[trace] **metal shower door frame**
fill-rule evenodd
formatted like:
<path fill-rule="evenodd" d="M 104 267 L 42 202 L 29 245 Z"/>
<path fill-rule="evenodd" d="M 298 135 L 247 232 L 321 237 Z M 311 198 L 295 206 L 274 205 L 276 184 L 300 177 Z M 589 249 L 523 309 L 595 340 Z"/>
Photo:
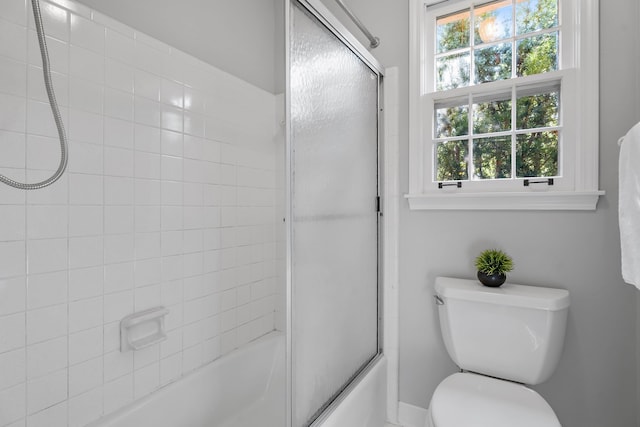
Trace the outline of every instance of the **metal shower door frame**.
<path fill-rule="evenodd" d="M 378 167 L 378 196 L 382 198 L 381 167 L 383 163 L 381 147 L 383 132 L 382 108 L 384 67 L 330 11 L 318 0 L 284 0 L 285 48 L 285 177 L 286 269 L 286 380 L 286 427 L 293 427 L 293 407 L 292 403 L 293 383 L 293 340 L 291 334 L 293 322 L 292 313 L 292 220 L 292 179 L 291 124 L 291 111 L 290 38 L 291 8 L 292 4 L 300 5 L 336 37 L 378 76 L 378 128 L 377 133 Z M 339 395 L 327 406 L 322 414 L 310 424 L 310 427 L 320 426 L 328 416 L 344 399 L 349 393 L 383 356 L 382 293 L 382 223 L 380 219 L 382 206 L 379 201 L 378 224 L 378 297 L 377 354 L 356 373 L 348 385 L 341 390 Z"/>

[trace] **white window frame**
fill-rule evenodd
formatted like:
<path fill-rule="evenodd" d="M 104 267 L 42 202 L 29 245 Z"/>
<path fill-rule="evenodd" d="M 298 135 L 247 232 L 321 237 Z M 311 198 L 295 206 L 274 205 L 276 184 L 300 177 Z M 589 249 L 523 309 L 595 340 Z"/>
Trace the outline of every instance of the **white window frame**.
<path fill-rule="evenodd" d="M 433 90 L 433 83 L 427 84 L 424 69 L 434 62 L 428 56 L 424 41 L 429 27 L 434 28 L 427 21 L 427 6 L 431 4 L 428 15 L 441 16 L 475 4 L 486 4 L 487 0 L 410 0 L 410 132 L 409 155 L 409 193 L 405 196 L 413 210 L 595 210 L 599 197 L 605 192 L 598 190 L 599 156 L 599 0 L 559 0 L 561 33 L 559 71 L 521 78 L 531 83 L 539 83 L 553 79 L 561 81 L 562 138 L 558 164 L 563 177 L 555 181 L 554 185 L 538 184 L 525 187 L 520 180 L 464 180 L 462 187 L 452 186 L 438 187 L 438 182 L 433 180 L 433 162 L 431 149 L 433 130 L 433 104 L 439 93 Z M 483 84 L 469 88 L 453 89 L 462 93 L 484 91 Z M 513 81 L 492 82 L 493 87 L 511 87 Z"/>

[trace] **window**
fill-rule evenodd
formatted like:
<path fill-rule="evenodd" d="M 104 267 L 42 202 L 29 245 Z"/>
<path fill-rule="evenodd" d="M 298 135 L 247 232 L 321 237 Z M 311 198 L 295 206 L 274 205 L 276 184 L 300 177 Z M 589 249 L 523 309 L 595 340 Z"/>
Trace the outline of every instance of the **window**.
<path fill-rule="evenodd" d="M 547 0 L 449 1 L 430 6 L 428 0 L 413 0 L 415 12 L 412 24 L 410 190 L 407 196 L 412 209 L 594 209 L 601 193 L 598 189 L 598 39 L 597 0 Z"/>

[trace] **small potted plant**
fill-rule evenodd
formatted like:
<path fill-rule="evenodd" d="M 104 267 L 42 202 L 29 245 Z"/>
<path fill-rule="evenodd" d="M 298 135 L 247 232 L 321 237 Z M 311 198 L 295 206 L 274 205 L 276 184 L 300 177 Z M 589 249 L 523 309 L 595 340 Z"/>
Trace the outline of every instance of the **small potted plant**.
<path fill-rule="evenodd" d="M 488 249 L 481 252 L 479 256 L 475 260 L 475 266 L 478 270 L 477 275 L 478 278 L 483 285 L 491 287 L 499 287 L 506 281 L 506 273 L 513 269 L 513 261 L 511 257 L 501 250 L 493 249 Z"/>

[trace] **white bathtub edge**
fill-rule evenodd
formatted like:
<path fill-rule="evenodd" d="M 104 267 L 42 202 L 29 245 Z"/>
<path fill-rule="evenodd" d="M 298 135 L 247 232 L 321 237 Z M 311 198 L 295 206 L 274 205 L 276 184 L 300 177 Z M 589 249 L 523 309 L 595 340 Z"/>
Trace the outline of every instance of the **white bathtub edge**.
<path fill-rule="evenodd" d="M 185 393 L 175 393 L 185 386 L 202 379 L 201 376 L 216 372 L 219 367 L 233 362 L 239 356 L 246 356 L 247 350 L 252 351 L 266 346 L 275 348 L 284 339 L 282 332 L 274 331 L 252 341 L 246 346 L 241 347 L 193 371 L 186 374 L 177 380 L 161 387 L 150 394 L 134 401 L 115 411 L 105 415 L 101 418 L 87 425 L 87 427 L 120 427 L 136 425 L 136 427 L 143 427 L 138 423 L 132 422 L 131 419 L 135 419 L 145 415 L 151 415 L 155 416 L 162 415 L 154 410 L 158 408 L 158 403 L 169 398 L 172 403 L 176 401 L 180 404 L 184 404 L 184 401 L 192 402 L 204 395 L 198 393 L 192 398 L 185 398 Z M 269 373 L 265 373 L 267 378 L 260 388 L 267 388 L 272 372 L 272 368 Z M 161 413 L 165 410 L 185 410 L 180 405 L 176 408 L 162 407 Z M 192 420 L 187 425 L 194 425 Z"/>
<path fill-rule="evenodd" d="M 386 423 L 387 359 L 383 355 L 367 373 L 324 420 L 318 427 L 337 427 L 352 426 L 375 427 L 384 427 Z"/>

